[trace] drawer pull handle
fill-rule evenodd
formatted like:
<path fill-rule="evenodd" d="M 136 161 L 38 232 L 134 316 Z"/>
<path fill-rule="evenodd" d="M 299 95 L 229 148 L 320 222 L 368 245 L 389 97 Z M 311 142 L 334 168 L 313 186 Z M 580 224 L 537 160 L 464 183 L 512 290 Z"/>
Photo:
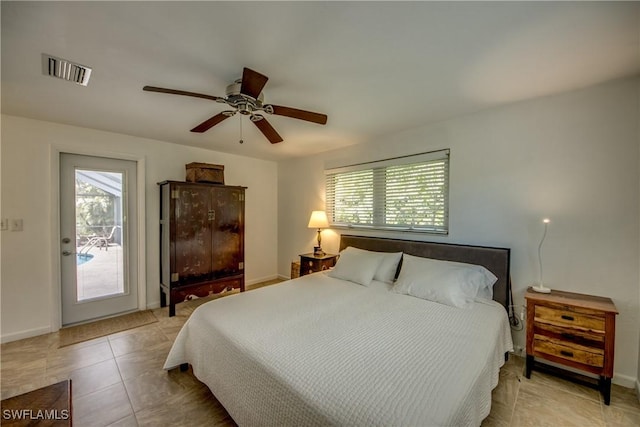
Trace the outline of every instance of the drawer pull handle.
<path fill-rule="evenodd" d="M 561 333 L 561 336 L 566 339 L 571 340 L 573 340 L 577 337 L 573 334 L 567 333 Z"/>
<path fill-rule="evenodd" d="M 574 357 L 573 353 L 568 351 L 562 350 L 560 351 L 561 355 L 568 357 Z"/>
<path fill-rule="evenodd" d="M 573 316 L 565 315 L 561 315 L 562 319 L 572 321 L 574 321 L 574 317 Z"/>

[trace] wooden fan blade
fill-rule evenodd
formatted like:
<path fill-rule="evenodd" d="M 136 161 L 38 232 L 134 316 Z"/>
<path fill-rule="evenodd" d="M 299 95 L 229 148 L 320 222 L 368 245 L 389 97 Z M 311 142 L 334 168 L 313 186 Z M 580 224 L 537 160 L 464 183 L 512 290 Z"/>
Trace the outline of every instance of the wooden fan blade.
<path fill-rule="evenodd" d="M 240 92 L 253 98 L 256 100 L 264 87 L 268 79 L 268 77 L 246 67 L 243 70 L 243 74 L 241 84 Z"/>
<path fill-rule="evenodd" d="M 261 119 L 261 120 L 253 122 L 258 128 L 272 144 L 278 143 L 283 141 L 282 137 L 276 131 L 265 118 Z"/>
<path fill-rule="evenodd" d="M 216 115 L 203 122 L 191 130 L 191 132 L 203 133 L 221 122 L 230 116 L 220 113 Z"/>
<path fill-rule="evenodd" d="M 162 93 L 179 95 L 188 96 L 206 99 L 216 101 L 223 98 L 215 96 L 185 91 L 157 87 L 151 86 L 144 86 L 143 89 L 144 91 L 157 92 Z"/>
<path fill-rule="evenodd" d="M 273 109 L 273 114 L 277 115 L 284 116 L 307 121 L 312 122 L 323 125 L 327 123 L 327 115 L 293 108 L 275 105 L 270 105 Z"/>

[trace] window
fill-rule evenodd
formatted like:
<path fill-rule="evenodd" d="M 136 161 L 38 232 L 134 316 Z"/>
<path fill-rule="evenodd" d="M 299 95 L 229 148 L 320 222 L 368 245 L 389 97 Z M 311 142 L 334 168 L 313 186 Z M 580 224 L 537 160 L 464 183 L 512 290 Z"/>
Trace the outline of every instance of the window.
<path fill-rule="evenodd" d="M 330 223 L 337 227 L 357 227 L 448 234 L 448 182 L 449 150 L 439 151 L 326 170 L 326 208 Z"/>

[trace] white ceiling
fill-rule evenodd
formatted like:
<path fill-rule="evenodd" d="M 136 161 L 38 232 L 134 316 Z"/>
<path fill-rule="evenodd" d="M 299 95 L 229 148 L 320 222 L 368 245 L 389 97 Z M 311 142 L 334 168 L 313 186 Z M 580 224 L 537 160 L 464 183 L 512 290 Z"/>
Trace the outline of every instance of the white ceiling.
<path fill-rule="evenodd" d="M 507 103 L 562 92 L 640 73 L 640 2 L 518 2 L 508 3 L 462 2 L 42 2 L 1 2 L 2 113 L 110 131 L 265 159 L 277 159 L 310 154 L 362 142 L 381 135 Z M 329 118 L 326 126 L 270 115 L 268 119 L 285 140 L 272 146 L 249 121 L 243 119 L 244 144 L 239 145 L 240 120 L 238 114 L 200 135 L 188 130 L 226 108 L 209 100 L 141 91 L 144 84 L 224 96 L 226 86 L 239 77 L 245 65 L 268 76 L 265 102 L 325 113 Z M 88 88 L 42 75 L 41 59 L 43 52 L 94 68 Z"/>

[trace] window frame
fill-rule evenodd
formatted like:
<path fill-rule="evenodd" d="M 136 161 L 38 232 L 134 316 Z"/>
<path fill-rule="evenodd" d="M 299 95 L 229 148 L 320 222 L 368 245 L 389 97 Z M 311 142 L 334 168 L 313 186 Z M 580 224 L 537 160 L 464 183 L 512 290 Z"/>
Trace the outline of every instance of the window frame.
<path fill-rule="evenodd" d="M 422 233 L 441 235 L 449 235 L 449 187 L 450 149 L 440 150 L 344 166 L 325 170 L 325 207 L 331 228 L 346 229 L 380 230 L 387 231 Z M 386 193 L 389 183 L 388 169 L 410 165 L 423 165 L 428 170 L 427 174 L 432 173 L 430 166 L 438 173 L 437 177 L 444 181 L 441 185 L 441 190 L 431 190 L 433 195 L 441 198 L 442 209 L 438 209 L 434 214 L 437 219 L 426 225 L 406 224 L 399 225 L 386 223 L 391 211 L 387 207 L 388 200 Z M 368 214 L 372 218 L 370 222 L 351 223 L 345 222 L 337 222 L 335 209 L 336 179 L 340 177 L 348 181 L 350 174 L 367 172 L 372 171 L 371 210 Z M 365 206 L 365 211 L 370 207 Z M 413 188 L 419 188 L 418 184 Z"/>

